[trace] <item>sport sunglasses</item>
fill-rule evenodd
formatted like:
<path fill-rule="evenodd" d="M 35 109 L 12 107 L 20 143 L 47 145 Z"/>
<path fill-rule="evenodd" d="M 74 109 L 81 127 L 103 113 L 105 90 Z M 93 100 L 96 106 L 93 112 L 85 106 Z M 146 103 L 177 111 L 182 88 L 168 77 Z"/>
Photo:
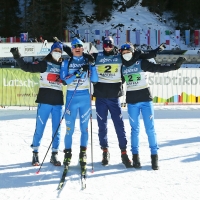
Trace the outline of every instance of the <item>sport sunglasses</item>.
<path fill-rule="evenodd" d="M 73 47 L 71 48 L 78 48 L 79 47 L 80 48 L 84 46 L 80 44 L 76 44 L 71 46 Z"/>
<path fill-rule="evenodd" d="M 113 45 L 109 43 L 107 44 L 106 42 L 104 45 L 103 43 L 103 48 L 108 48 L 106 47 L 112 48 L 113 46 Z"/>

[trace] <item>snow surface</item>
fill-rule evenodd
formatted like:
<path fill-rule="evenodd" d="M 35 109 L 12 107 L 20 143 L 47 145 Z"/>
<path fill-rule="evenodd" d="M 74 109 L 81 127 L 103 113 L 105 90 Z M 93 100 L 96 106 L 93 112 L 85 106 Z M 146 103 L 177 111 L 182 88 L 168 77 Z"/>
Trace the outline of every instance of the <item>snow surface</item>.
<path fill-rule="evenodd" d="M 99 146 L 98 137 L 98 131 L 95 113 L 95 107 L 93 106 L 92 132 L 93 150 L 93 166 L 91 160 L 91 135 L 90 122 L 89 126 L 88 165 L 87 182 L 87 188 L 81 191 L 80 182 L 78 158 L 80 142 L 79 120 L 77 118 L 73 140 L 73 153 L 71 167 L 63 189 L 60 193 L 56 190 L 62 173 L 63 167 L 55 167 L 50 162 L 51 151 L 49 151 L 39 174 L 36 174 L 39 168 L 31 166 L 32 154 L 32 150 L 30 147 L 35 127 L 36 108 L 20 107 L 12 107 L 0 108 L 0 146 L 1 150 L 0 163 L 0 196 L 1 200 L 14 200 L 44 199 L 53 200 L 57 199 L 84 200 L 111 200 L 122 199 L 131 200 L 135 199 L 140 200 L 151 200 L 155 199 L 164 200 L 174 199 L 187 200 L 198 200 L 200 195 L 199 185 L 200 181 L 200 105 L 192 105 L 172 106 L 168 105 L 166 106 L 155 106 L 155 126 L 158 138 L 159 146 L 159 160 L 160 170 L 155 171 L 151 169 L 150 158 L 150 151 L 142 119 L 141 120 L 140 145 L 140 153 L 142 169 L 126 169 L 121 162 L 120 152 L 113 124 L 109 115 L 108 124 L 108 134 L 111 156 L 110 165 L 105 167 L 101 165 L 102 152 Z M 51 121 L 49 118 L 41 144 L 40 155 L 41 163 L 51 142 Z M 128 145 L 128 154 L 131 159 L 130 144 L 130 127 L 127 115 L 127 108 L 122 108 L 123 112 L 125 127 L 127 133 Z M 59 154 L 59 159 L 63 162 L 63 156 L 65 128 L 64 120 L 61 125 L 61 129 L 62 133 Z M 92 165 L 94 171 L 92 174 Z"/>

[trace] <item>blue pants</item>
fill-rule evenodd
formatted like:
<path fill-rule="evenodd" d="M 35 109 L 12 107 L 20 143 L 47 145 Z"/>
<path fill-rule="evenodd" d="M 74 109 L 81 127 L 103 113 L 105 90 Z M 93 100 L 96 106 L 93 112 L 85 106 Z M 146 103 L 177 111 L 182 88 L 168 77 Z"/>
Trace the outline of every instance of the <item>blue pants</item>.
<path fill-rule="evenodd" d="M 70 149 L 72 146 L 72 136 L 74 132 L 75 125 L 75 121 L 78 113 L 79 111 L 80 123 L 80 127 L 81 135 L 80 142 L 80 146 L 85 147 L 87 147 L 88 143 L 88 124 L 91 112 L 91 104 L 90 95 L 88 90 L 83 90 L 81 91 L 77 90 L 74 95 L 72 98 L 73 93 L 73 91 L 67 91 L 66 103 L 66 107 L 70 112 L 71 113 L 67 112 L 65 116 L 66 127 L 65 144 L 65 149 Z M 71 102 L 70 101 L 71 98 Z M 70 102 L 70 106 L 69 104 Z"/>
<path fill-rule="evenodd" d="M 37 112 L 36 123 L 36 127 L 31 147 L 33 148 L 34 152 L 38 152 L 38 148 L 39 148 L 44 131 L 46 124 L 46 123 L 51 113 L 52 121 L 52 140 L 54 136 L 54 134 L 56 134 L 52 144 L 52 151 L 54 152 L 58 151 L 60 142 L 60 126 L 57 132 L 57 134 L 56 131 L 60 123 L 62 116 L 62 106 L 60 105 L 52 105 L 39 103 L 38 105 Z"/>
<path fill-rule="evenodd" d="M 146 132 L 146 133 L 148 137 L 149 146 L 151 151 L 151 155 L 157 154 L 158 147 L 156 133 L 155 134 L 154 121 L 154 116 L 153 105 L 152 101 L 147 101 L 149 102 L 141 102 L 133 104 L 128 104 L 128 109 L 129 119 L 131 127 L 131 148 L 132 154 L 139 154 L 139 142 L 140 122 L 140 111 L 141 111 L 143 119 Z"/>
<path fill-rule="evenodd" d="M 96 109 L 97 119 L 99 130 L 98 137 L 99 135 L 99 140 L 101 148 L 105 148 L 109 147 L 108 144 L 107 131 L 108 133 L 107 126 L 107 121 L 108 111 L 110 112 L 112 120 L 114 124 L 115 129 L 118 139 L 118 141 L 120 149 L 126 149 L 127 142 L 125 130 L 124 126 L 122 113 L 121 109 L 121 105 L 119 99 L 120 98 L 96 98 Z"/>

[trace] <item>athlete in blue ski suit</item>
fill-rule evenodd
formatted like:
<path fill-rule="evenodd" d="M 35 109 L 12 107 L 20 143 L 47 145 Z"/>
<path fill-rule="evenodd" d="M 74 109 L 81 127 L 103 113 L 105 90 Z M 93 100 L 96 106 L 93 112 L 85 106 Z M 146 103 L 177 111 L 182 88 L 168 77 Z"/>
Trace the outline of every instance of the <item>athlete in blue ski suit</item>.
<path fill-rule="evenodd" d="M 147 72 L 154 72 L 152 73 L 158 72 L 162 73 L 170 71 L 179 69 L 181 65 L 185 60 L 185 58 L 178 58 L 177 63 L 169 64 L 155 64 L 145 59 L 140 59 L 139 54 L 134 52 L 134 48 L 132 44 L 127 43 L 121 46 L 122 62 L 122 73 L 126 82 L 127 87 L 126 92 L 126 101 L 128 109 L 129 119 L 131 127 L 131 149 L 133 156 L 133 165 L 136 169 L 141 167 L 139 156 L 139 143 L 140 121 L 140 111 L 142 114 L 145 128 L 148 139 L 151 154 L 152 170 L 159 170 L 158 161 L 158 152 L 157 154 L 158 146 L 157 139 L 155 130 L 154 125 L 154 114 L 152 98 L 149 87 L 148 82 L 148 76 Z"/>
<path fill-rule="evenodd" d="M 88 61 L 83 55 L 83 44 L 81 40 L 74 38 L 71 44 L 72 46 L 72 52 L 73 56 L 69 60 L 65 60 L 62 64 L 60 75 L 61 80 L 63 80 L 63 83 L 67 84 L 67 88 L 66 103 L 65 109 L 67 110 L 65 117 L 66 124 L 65 147 L 65 157 L 64 164 L 69 166 L 72 153 L 71 155 L 72 140 L 72 136 L 74 132 L 75 122 L 78 113 L 79 111 L 81 136 L 80 141 L 80 165 L 86 164 L 86 160 L 82 164 L 81 161 L 82 157 L 86 155 L 86 150 L 88 143 L 88 122 L 90 117 L 91 111 L 91 99 L 89 90 L 90 86 L 90 80 L 93 84 L 98 81 L 98 77 L 95 65 L 89 65 Z M 89 76 L 90 73 L 90 78 Z"/>
<path fill-rule="evenodd" d="M 36 101 L 38 104 L 36 120 L 36 126 L 31 147 L 33 150 L 33 154 L 32 165 L 36 166 L 40 164 L 39 162 L 38 151 L 47 121 L 51 113 L 52 121 L 52 140 L 53 138 L 52 147 L 52 154 L 50 162 L 57 166 L 61 165 L 61 161 L 58 161 L 57 157 L 60 141 L 60 126 L 57 132 L 56 131 L 60 123 L 62 116 L 62 108 L 64 103 L 63 100 L 62 83 L 58 81 L 62 61 L 61 57 L 63 48 L 62 43 L 56 42 L 51 46 L 51 51 L 44 59 L 44 60 L 31 63 L 32 62 L 25 62 L 19 53 L 17 48 L 12 48 L 11 52 L 16 60 L 21 69 L 26 72 L 36 73 L 40 73 L 40 82 L 39 90 Z"/>

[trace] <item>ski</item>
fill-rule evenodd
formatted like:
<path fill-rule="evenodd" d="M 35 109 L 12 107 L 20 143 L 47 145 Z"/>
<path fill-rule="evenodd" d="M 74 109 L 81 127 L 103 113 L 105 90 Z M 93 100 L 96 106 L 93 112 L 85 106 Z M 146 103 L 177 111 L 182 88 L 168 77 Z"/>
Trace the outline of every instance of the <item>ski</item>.
<path fill-rule="evenodd" d="M 62 189 L 63 185 L 64 185 L 65 179 L 69 169 L 69 167 L 70 166 L 66 165 L 65 164 L 62 176 L 57 189 L 58 190 Z"/>
<path fill-rule="evenodd" d="M 82 190 L 86 189 L 86 170 L 87 172 L 86 164 L 85 166 L 81 166 L 81 186 Z"/>

